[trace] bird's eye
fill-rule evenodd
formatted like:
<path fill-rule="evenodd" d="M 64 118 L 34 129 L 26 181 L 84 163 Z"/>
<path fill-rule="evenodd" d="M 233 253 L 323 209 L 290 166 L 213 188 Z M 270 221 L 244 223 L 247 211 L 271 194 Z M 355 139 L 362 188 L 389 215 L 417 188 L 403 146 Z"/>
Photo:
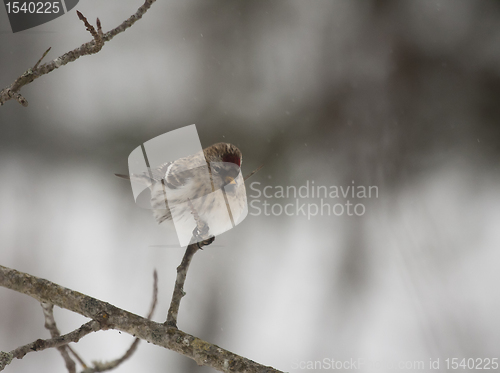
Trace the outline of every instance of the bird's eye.
<path fill-rule="evenodd" d="M 222 171 L 222 167 L 219 165 L 212 165 L 211 168 L 212 168 L 212 172 L 215 174 L 220 174 Z"/>

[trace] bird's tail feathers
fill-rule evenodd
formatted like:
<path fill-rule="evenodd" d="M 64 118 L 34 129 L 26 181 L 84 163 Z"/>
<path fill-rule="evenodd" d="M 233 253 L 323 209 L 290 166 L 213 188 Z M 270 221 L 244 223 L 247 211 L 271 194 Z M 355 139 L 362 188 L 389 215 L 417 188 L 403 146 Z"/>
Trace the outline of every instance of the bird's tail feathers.
<path fill-rule="evenodd" d="M 123 179 L 130 180 L 130 176 L 129 175 L 119 174 L 115 173 L 115 177 L 116 176 Z"/>
<path fill-rule="evenodd" d="M 149 187 L 153 184 L 155 180 L 151 179 L 149 175 L 147 174 L 133 174 L 129 175 L 119 174 L 115 174 L 115 176 L 127 180 L 131 180 L 132 182 L 136 182 L 145 185 Z"/>

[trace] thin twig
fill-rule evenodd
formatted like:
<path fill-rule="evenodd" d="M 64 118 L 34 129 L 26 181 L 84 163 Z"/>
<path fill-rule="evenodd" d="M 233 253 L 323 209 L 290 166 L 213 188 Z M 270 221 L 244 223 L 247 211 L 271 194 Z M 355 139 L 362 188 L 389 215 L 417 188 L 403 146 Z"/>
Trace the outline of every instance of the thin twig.
<path fill-rule="evenodd" d="M 153 297 L 149 312 L 147 316 L 148 321 L 149 319 L 150 321 L 152 317 L 156 308 L 157 303 L 158 299 L 158 275 L 156 269 L 155 269 L 153 273 Z"/>
<path fill-rule="evenodd" d="M 151 6 L 156 0 L 145 0 L 144 4 L 140 7 L 138 9 L 135 14 L 134 14 L 121 24 L 115 28 L 107 32 L 103 37 L 104 43 L 110 40 L 119 33 L 124 32 L 128 28 L 132 26 L 135 22 L 142 18 L 142 17 Z"/>
<path fill-rule="evenodd" d="M 193 233 L 193 236 L 190 243 L 187 248 L 181 263 L 177 268 L 177 275 L 171 302 L 167 315 L 167 319 L 164 324 L 169 327 L 177 328 L 177 318 L 181 300 L 186 294 L 183 289 L 190 263 L 195 253 L 203 247 L 210 244 L 214 241 L 215 237 L 209 237 L 209 227 L 200 217 L 189 198 L 188 200 L 188 204 L 191 210 L 191 212 L 197 225 Z"/>
<path fill-rule="evenodd" d="M 83 325 L 79 328 L 67 334 L 50 339 L 45 340 L 39 339 L 33 342 L 15 349 L 7 353 L 0 354 L 0 370 L 10 363 L 13 358 L 22 359 L 27 353 L 41 351 L 50 348 L 54 348 L 66 345 L 71 342 L 78 342 L 83 337 L 91 333 L 102 329 L 100 323 L 94 320 L 93 320 Z"/>
<path fill-rule="evenodd" d="M 79 47 L 62 55 L 54 60 L 39 66 L 40 61 L 44 58 L 48 51 L 46 51 L 40 60 L 36 63 L 34 67 L 29 69 L 14 81 L 10 86 L 6 87 L 0 91 L 0 105 L 9 100 L 14 99 L 19 102 L 22 106 L 28 106 L 28 102 L 19 92 L 22 87 L 30 83 L 41 76 L 49 73 L 55 69 L 75 60 L 84 55 L 90 55 L 98 52 L 106 42 L 110 40 L 119 33 L 123 32 L 141 18 L 156 0 L 145 0 L 144 4 L 130 17 L 115 28 L 103 34 L 100 21 L 97 18 L 97 31 L 88 22 L 85 17 L 78 11 L 78 15 L 94 38 L 92 41 L 83 44 Z"/>
<path fill-rule="evenodd" d="M 82 14 L 81 12 L 77 11 L 76 10 L 77 16 L 78 14 L 79 19 L 83 21 L 86 27 L 86 30 L 89 31 L 94 38 L 94 43 L 93 47 L 91 51 L 89 51 L 89 54 L 94 54 L 100 51 L 104 44 L 103 38 L 103 34 L 100 21 L 98 17 L 96 23 L 97 23 L 98 31 L 95 30 L 95 29 Z"/>
<path fill-rule="evenodd" d="M 45 327 L 50 333 L 52 338 L 56 338 L 60 336 L 60 333 L 58 329 L 54 318 L 53 311 L 53 304 L 42 302 L 41 304 L 44 315 L 45 321 Z M 72 373 L 76 373 L 76 364 L 70 356 L 67 349 L 67 345 L 57 347 L 65 363 L 68 372 Z"/>
<path fill-rule="evenodd" d="M 200 248 L 196 242 L 187 246 L 185 253 L 180 265 L 177 268 L 177 275 L 173 293 L 171 303 L 167 314 L 167 318 L 164 324 L 169 327 L 176 328 L 177 330 L 177 320 L 180 304 L 182 297 L 186 294 L 183 289 L 188 269 L 191 261 L 194 255 Z"/>
<path fill-rule="evenodd" d="M 54 305 L 49 303 L 41 302 L 41 304 L 45 319 L 45 328 L 49 330 L 52 338 L 60 336 L 60 332 L 57 327 L 53 313 L 53 309 Z M 66 353 L 65 353 L 67 349 L 81 365 L 85 368 L 87 365 L 79 355 L 74 351 L 70 345 L 65 345 L 58 348 L 62 355 L 68 369 L 69 370 L 68 364 L 70 366 L 74 365 L 68 362 L 73 360 L 69 357 L 65 357 Z"/>
<path fill-rule="evenodd" d="M 248 179 L 260 170 L 265 165 L 263 164 L 261 165 L 256 169 L 249 174 L 245 177 L 244 176 L 244 181 L 246 181 Z"/>
<path fill-rule="evenodd" d="M 40 64 L 43 59 L 48 53 L 51 49 L 51 47 L 49 47 L 42 56 L 37 62 L 34 66 L 33 69 L 33 70 L 37 69 L 38 65 Z"/>
<path fill-rule="evenodd" d="M 84 369 L 85 367 L 86 369 L 87 365 L 83 360 L 70 345 L 66 345 L 67 350 L 69 350 L 73 356 L 80 364 Z"/>
<path fill-rule="evenodd" d="M 93 363 L 94 367 L 89 367 L 83 370 L 82 373 L 94 373 L 107 371 L 115 368 L 132 356 L 136 350 L 141 339 L 136 337 L 135 339 L 127 351 L 119 358 L 105 363 L 94 361 Z M 157 272 L 158 271 L 154 270 L 153 277 L 154 278 L 153 285 L 153 299 L 151 305 L 150 310 L 146 319 L 150 320 L 154 313 L 157 304 L 158 296 L 158 277 Z"/>

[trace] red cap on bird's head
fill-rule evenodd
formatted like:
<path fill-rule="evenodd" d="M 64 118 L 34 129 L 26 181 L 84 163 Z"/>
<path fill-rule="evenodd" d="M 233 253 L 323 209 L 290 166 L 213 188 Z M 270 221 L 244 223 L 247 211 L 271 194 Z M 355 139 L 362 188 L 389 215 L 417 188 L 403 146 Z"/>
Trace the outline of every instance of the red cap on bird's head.
<path fill-rule="evenodd" d="M 223 162 L 232 163 L 241 168 L 242 154 L 240 150 L 235 146 L 231 144 L 227 143 L 217 143 L 205 149 L 204 150 L 205 157 L 208 163 L 215 162 Z"/>

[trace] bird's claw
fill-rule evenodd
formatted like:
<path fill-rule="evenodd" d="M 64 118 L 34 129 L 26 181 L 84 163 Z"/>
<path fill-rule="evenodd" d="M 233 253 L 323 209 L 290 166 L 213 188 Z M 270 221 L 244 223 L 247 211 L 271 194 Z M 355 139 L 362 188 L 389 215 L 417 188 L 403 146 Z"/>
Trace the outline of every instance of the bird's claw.
<path fill-rule="evenodd" d="M 196 239 L 198 248 L 202 250 L 202 246 L 207 246 L 211 244 L 215 239 L 215 237 L 213 236 L 208 237 L 209 233 L 209 228 L 207 224 L 203 224 L 201 228 L 201 229 L 197 226 L 194 228 L 193 233 L 193 237 Z"/>
<path fill-rule="evenodd" d="M 198 248 L 201 250 L 203 250 L 203 246 L 207 246 L 213 243 L 216 237 L 212 236 L 211 237 L 207 239 L 197 243 Z"/>

